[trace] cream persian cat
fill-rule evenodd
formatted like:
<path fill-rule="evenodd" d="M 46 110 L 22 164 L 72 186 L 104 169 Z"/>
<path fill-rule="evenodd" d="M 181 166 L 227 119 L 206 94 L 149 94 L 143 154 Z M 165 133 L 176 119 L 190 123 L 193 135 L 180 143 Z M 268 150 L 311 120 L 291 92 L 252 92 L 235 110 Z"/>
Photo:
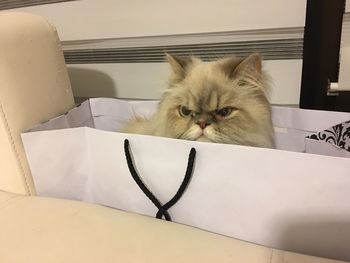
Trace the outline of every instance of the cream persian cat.
<path fill-rule="evenodd" d="M 233 57 L 225 58 L 210 62 L 204 62 L 194 57 L 181 58 L 167 54 L 167 58 L 173 72 L 170 80 L 168 89 L 164 92 L 156 113 L 149 119 L 140 118 L 133 120 L 125 127 L 124 132 L 167 137 L 198 141 L 245 145 L 272 148 L 274 144 L 270 105 L 267 98 L 268 87 L 265 74 L 262 70 L 261 57 L 257 54 L 253 54 L 244 59 Z"/>

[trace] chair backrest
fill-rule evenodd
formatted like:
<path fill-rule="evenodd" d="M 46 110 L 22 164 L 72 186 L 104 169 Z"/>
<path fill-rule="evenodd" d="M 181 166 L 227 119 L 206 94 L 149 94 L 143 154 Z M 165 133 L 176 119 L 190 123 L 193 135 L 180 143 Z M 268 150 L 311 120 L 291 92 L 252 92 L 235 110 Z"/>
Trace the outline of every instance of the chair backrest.
<path fill-rule="evenodd" d="M 74 106 L 74 101 L 69 79 L 58 35 L 54 27 L 41 17 L 31 14 L 12 12 L 0 12 L 0 190 L 23 194 L 34 194 L 35 190 L 20 136 L 21 132 L 35 125 L 65 112 Z"/>

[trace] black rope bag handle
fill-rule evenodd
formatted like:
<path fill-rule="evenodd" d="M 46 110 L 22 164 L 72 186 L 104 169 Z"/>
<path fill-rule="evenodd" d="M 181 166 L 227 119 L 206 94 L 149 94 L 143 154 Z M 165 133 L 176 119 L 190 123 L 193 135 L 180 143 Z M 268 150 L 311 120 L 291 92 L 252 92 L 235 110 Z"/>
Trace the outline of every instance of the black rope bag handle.
<path fill-rule="evenodd" d="M 125 155 L 128 167 L 131 174 L 133 178 L 139 187 L 158 209 L 156 216 L 156 218 L 160 219 L 164 216 L 165 220 L 171 221 L 171 217 L 167 210 L 175 204 L 181 198 L 189 183 L 192 176 L 196 151 L 194 148 L 191 148 L 188 160 L 186 172 L 183 180 L 178 190 L 171 200 L 163 205 L 161 203 L 142 181 L 136 170 L 131 156 L 129 142 L 126 138 L 124 141 L 124 147 Z"/>

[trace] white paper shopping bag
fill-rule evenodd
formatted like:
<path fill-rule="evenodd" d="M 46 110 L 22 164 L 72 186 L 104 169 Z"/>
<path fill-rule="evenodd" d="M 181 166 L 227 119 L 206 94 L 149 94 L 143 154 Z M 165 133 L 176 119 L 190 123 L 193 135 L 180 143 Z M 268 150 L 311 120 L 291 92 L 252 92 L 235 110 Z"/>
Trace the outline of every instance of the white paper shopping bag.
<path fill-rule="evenodd" d="M 347 157 L 348 159 L 350 156 L 350 121 L 345 121 L 347 122 L 340 123 L 331 127 L 327 129 L 310 135 L 306 137 L 306 151 L 310 153 L 330 155 L 331 156 Z"/>
<path fill-rule="evenodd" d="M 137 184 L 130 173 L 125 154 L 125 138 L 129 141 L 134 166 L 143 182 L 163 205 L 174 197 L 185 176 L 190 151 L 193 147 L 196 151 L 192 177 L 182 197 L 167 211 L 174 221 L 221 234 L 272 247 L 319 256 L 350 260 L 350 206 L 347 201 L 350 196 L 350 159 L 303 153 L 306 149 L 304 136 L 350 119 L 347 113 L 326 113 L 320 121 L 315 118 L 320 112 L 306 111 L 295 109 L 274 108 L 274 122 L 277 132 L 277 144 L 282 150 L 188 141 L 150 136 L 125 134 L 114 131 L 136 113 L 153 114 L 158 102 L 129 102 L 113 100 L 96 99 L 79 106 L 90 114 L 78 113 L 85 117 L 80 121 L 92 127 L 76 127 L 78 109 L 39 126 L 32 131 L 22 134 L 23 139 L 38 195 L 75 199 L 101 204 L 120 209 L 150 216 L 155 216 L 159 210 L 144 193 Z M 64 123 L 63 129 L 57 129 L 57 122 Z M 54 126 L 55 130 L 46 130 Z"/>

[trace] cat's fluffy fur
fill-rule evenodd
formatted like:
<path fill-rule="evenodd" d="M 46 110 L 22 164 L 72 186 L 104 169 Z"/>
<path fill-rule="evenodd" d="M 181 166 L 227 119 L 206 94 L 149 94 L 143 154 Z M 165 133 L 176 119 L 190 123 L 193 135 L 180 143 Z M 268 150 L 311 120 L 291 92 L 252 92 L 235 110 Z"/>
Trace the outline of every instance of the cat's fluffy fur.
<path fill-rule="evenodd" d="M 261 59 L 258 54 L 253 54 L 246 58 L 229 57 L 210 62 L 204 62 L 195 57 L 181 58 L 167 54 L 168 61 L 171 66 L 173 73 L 169 82 L 169 86 L 162 96 L 157 112 L 149 119 L 138 118 L 132 121 L 125 127 L 124 132 L 193 140 L 273 148 L 274 144 L 270 107 L 267 97 L 268 87 L 265 74 L 262 70 Z"/>

